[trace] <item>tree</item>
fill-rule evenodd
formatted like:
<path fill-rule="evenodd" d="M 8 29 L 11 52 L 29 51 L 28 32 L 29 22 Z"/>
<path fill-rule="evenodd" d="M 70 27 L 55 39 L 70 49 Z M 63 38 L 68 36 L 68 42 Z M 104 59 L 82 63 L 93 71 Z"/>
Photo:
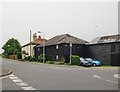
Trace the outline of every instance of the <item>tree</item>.
<path fill-rule="evenodd" d="M 15 54 L 15 55 L 19 52 L 21 52 L 21 46 L 17 39 L 12 38 L 10 39 L 3 45 L 2 49 L 4 49 L 3 55 L 11 55 Z"/>

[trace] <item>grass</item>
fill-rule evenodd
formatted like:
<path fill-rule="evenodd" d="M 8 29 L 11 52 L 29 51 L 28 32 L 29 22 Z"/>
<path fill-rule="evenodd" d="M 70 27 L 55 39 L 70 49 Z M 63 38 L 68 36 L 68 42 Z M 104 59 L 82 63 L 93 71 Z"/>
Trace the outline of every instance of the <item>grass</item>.
<path fill-rule="evenodd" d="M 100 66 L 96 66 L 96 67 L 103 68 L 120 68 L 120 66 L 115 66 L 107 65 L 104 65 Z M 59 65 L 72 66 L 79 66 L 77 65 L 70 65 L 69 63 L 59 64 L 60 63 L 56 64 L 54 61 L 54 63 L 50 63 L 47 62 L 43 64 L 48 64 Z M 42 62 L 34 61 L 30 62 L 33 63 L 41 63 L 42 65 Z M 90 66 L 93 68 L 96 68 L 94 66 Z M 23 62 L 26 62 L 24 59 Z M 80 65 L 80 67 L 81 67 L 81 66 Z"/>

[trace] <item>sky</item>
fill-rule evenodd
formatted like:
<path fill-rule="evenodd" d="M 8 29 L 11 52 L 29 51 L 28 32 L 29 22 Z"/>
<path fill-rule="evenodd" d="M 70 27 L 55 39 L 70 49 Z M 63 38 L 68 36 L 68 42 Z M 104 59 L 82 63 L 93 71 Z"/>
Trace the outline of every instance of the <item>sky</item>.
<path fill-rule="evenodd" d="M 32 33 L 40 31 L 45 34 L 45 39 L 49 39 L 57 35 L 66 34 L 66 33 L 85 40 L 90 41 L 96 37 L 107 35 L 117 34 L 118 32 L 118 6 L 117 2 L 77 2 L 79 1 L 73 2 L 75 1 L 69 2 L 70 1 L 62 2 L 49 2 L 45 1 L 47 2 L 3 2 L 1 5 L 1 11 L 0 15 L 1 15 L 0 19 L 2 20 L 1 23 L 1 27 L 0 38 L 1 36 L 0 43 L 0 48 L 1 48 L 4 43 L 9 39 L 13 37 L 14 38 L 18 39 L 18 40 L 22 46 L 23 45 L 29 42 L 29 35 L 31 29 Z M 4 50 L 0 49 L 0 53 Z M 37 34 L 42 36 L 44 35 L 42 34 Z"/>

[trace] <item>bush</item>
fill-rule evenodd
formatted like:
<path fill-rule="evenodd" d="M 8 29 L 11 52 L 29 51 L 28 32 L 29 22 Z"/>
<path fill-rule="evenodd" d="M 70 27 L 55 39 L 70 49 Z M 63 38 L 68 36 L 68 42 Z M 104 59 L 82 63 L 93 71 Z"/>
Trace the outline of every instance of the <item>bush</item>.
<path fill-rule="evenodd" d="M 6 58 L 6 56 L 2 54 L 0 54 L 0 57 L 5 58 Z"/>
<path fill-rule="evenodd" d="M 24 60 L 29 61 L 35 61 L 35 60 L 34 56 L 28 56 L 24 58 Z"/>
<path fill-rule="evenodd" d="M 66 63 L 63 61 L 61 61 L 57 64 L 64 65 Z"/>
<path fill-rule="evenodd" d="M 1 54 L 1 57 L 4 58 L 8 58 L 8 55 L 6 54 Z"/>
<path fill-rule="evenodd" d="M 17 52 L 17 59 L 21 59 L 22 57 L 20 52 Z"/>
<path fill-rule="evenodd" d="M 29 59 L 28 60 L 29 56 L 28 56 L 23 59 L 26 61 L 30 60 Z"/>
<path fill-rule="evenodd" d="M 27 60 L 24 59 L 22 59 L 20 60 L 25 62 Z"/>
<path fill-rule="evenodd" d="M 71 55 L 71 65 L 80 65 L 80 57 L 76 55 Z"/>
<path fill-rule="evenodd" d="M 29 59 L 29 61 L 35 61 L 35 60 L 34 56 L 30 56 Z"/>
<path fill-rule="evenodd" d="M 44 56 L 44 54 L 40 54 L 38 57 L 38 61 L 41 62 L 43 62 Z"/>
<path fill-rule="evenodd" d="M 45 62 L 48 64 L 54 64 L 54 61 L 49 61 L 51 60 Z"/>

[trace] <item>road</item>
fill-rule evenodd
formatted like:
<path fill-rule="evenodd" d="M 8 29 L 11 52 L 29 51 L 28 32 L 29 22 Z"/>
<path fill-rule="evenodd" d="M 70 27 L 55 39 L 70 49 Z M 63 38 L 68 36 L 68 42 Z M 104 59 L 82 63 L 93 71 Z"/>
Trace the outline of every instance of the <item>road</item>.
<path fill-rule="evenodd" d="M 104 68 L 99 68 L 101 67 L 93 68 L 86 68 L 78 66 L 66 66 L 42 64 L 18 61 L 3 59 L 2 62 L 3 67 L 7 67 L 13 70 L 13 74 L 5 78 L 1 79 L 2 81 L 2 89 L 5 90 L 118 90 L 118 78 L 115 78 L 114 75 L 117 74 L 118 74 L 118 68 L 108 68 L 110 67 Z"/>

